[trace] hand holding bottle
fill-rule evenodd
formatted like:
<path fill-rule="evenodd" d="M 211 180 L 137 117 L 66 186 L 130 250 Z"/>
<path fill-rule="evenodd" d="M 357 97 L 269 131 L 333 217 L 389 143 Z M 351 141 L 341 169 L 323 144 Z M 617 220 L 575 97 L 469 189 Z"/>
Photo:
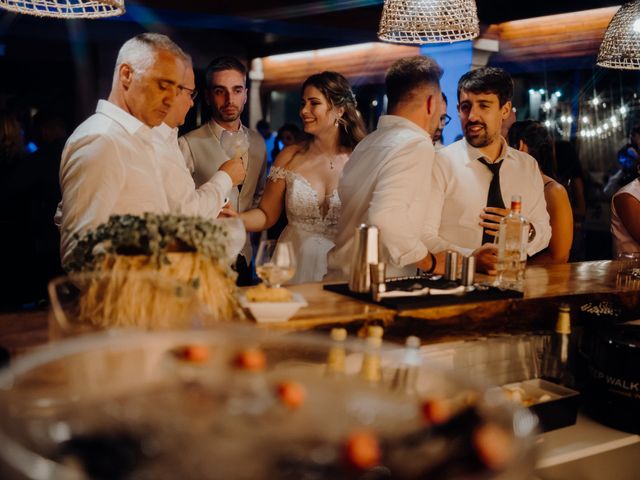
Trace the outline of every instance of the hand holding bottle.
<path fill-rule="evenodd" d="M 493 236 L 497 236 L 501 220 L 509 214 L 510 210 L 501 208 L 493 207 L 485 207 L 480 215 L 481 220 L 479 224 L 481 226 L 485 229 L 487 234 Z"/>
<path fill-rule="evenodd" d="M 508 214 L 501 220 L 499 229 L 498 240 L 498 260 L 496 265 L 497 275 L 495 285 L 503 289 L 510 289 L 520 291 L 524 291 L 524 275 L 527 257 L 527 246 L 530 228 L 530 224 L 526 218 L 521 215 L 521 197 L 518 195 L 513 195 L 511 203 L 511 208 Z"/>

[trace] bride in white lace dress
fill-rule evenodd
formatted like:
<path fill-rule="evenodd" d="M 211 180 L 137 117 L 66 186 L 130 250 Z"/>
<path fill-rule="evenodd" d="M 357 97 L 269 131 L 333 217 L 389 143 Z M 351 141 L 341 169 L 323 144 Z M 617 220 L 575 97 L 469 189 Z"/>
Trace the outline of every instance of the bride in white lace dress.
<path fill-rule="evenodd" d="M 290 283 L 321 281 L 327 271 L 327 254 L 334 245 L 333 241 L 341 207 L 337 191 L 338 182 L 343 168 L 356 144 L 366 135 L 365 127 L 356 108 L 355 98 L 347 81 L 342 75 L 334 72 L 325 72 L 310 76 L 303 84 L 300 115 L 307 138 L 302 143 L 285 148 L 278 156 L 271 168 L 266 187 L 258 208 L 240 214 L 248 231 L 257 232 L 271 227 L 278 220 L 284 205 L 289 223 L 277 241 L 291 241 L 297 256 L 298 269 Z"/>

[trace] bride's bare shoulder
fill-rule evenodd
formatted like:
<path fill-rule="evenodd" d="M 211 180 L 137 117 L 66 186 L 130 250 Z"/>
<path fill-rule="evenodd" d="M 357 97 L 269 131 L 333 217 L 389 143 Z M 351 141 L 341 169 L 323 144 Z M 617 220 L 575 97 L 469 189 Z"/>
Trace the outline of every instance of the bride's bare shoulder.
<path fill-rule="evenodd" d="M 301 145 L 296 144 L 296 145 L 287 146 L 279 153 L 275 160 L 273 165 L 279 167 L 290 169 L 294 165 L 296 157 L 300 156 L 303 150 Z"/>

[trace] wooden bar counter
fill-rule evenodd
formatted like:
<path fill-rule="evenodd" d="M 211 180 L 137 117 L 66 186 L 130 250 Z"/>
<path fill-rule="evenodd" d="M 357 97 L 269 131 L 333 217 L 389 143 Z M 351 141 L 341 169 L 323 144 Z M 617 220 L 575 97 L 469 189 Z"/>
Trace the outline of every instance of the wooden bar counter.
<path fill-rule="evenodd" d="M 633 285 L 622 285 L 617 279 L 618 264 L 611 261 L 594 261 L 550 266 L 546 267 L 534 266 L 528 267 L 526 272 L 524 298 L 461 304 L 410 310 L 389 311 L 375 305 L 351 299 L 342 295 L 322 290 L 322 284 L 306 284 L 289 287 L 307 298 L 309 306 L 300 310 L 296 316 L 287 322 L 270 324 L 268 328 L 289 330 L 326 329 L 337 324 L 353 323 L 355 328 L 367 320 L 379 319 L 386 326 L 385 339 L 402 341 L 408 334 L 417 335 L 426 340 L 441 341 L 494 332 L 519 332 L 553 328 L 560 303 L 568 303 L 574 313 L 597 309 L 618 308 L 621 318 L 640 318 L 640 280 Z M 361 315 L 351 315 L 341 309 L 348 305 L 352 312 L 359 311 Z M 477 275 L 479 281 L 490 281 L 492 277 Z M 370 309 L 365 316 L 363 309 L 368 305 Z M 338 309 L 338 314 L 329 313 Z"/>
<path fill-rule="evenodd" d="M 552 328 L 560 303 L 569 303 L 573 313 L 616 308 L 621 317 L 627 319 L 640 318 L 640 285 L 621 285 L 617 278 L 618 264 L 610 261 L 595 261 L 545 267 L 531 266 L 526 270 L 524 298 L 452 305 L 415 310 L 396 311 L 323 290 L 321 283 L 296 285 L 289 288 L 304 296 L 308 304 L 287 322 L 260 324 L 260 327 L 281 331 L 326 330 L 336 325 L 343 325 L 353 332 L 366 323 L 374 321 L 384 324 L 386 328 L 385 339 L 402 341 L 408 334 L 418 335 L 426 341 L 441 341 L 493 332 L 519 332 Z M 0 313 L 0 344 L 16 355 L 47 341 L 47 310 Z M 480 281 L 491 278 L 479 276 Z"/>

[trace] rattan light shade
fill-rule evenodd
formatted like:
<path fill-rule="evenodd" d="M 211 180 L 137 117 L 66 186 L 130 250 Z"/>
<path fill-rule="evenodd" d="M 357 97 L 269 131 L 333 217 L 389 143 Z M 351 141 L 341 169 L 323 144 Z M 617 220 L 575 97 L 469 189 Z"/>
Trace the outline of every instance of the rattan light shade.
<path fill-rule="evenodd" d="M 125 11 L 124 0 L 0 0 L 0 8 L 15 12 L 41 16 L 63 18 L 98 18 L 122 15 Z"/>
<path fill-rule="evenodd" d="M 379 39 L 387 42 L 415 44 L 450 42 L 473 39 L 479 35 L 479 25 L 475 0 L 385 0 L 378 35 Z"/>
<path fill-rule="evenodd" d="M 597 59 L 597 65 L 609 68 L 633 70 L 640 69 L 640 0 L 636 0 L 623 5 L 616 13 L 612 19 L 606 31 Z"/>

